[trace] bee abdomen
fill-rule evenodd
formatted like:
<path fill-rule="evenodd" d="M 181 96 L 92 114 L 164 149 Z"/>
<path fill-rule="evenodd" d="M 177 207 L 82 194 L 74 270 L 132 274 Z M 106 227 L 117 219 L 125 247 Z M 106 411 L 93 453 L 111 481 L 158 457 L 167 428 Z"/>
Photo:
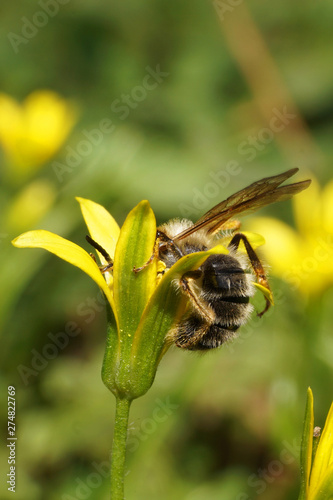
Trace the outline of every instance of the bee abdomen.
<path fill-rule="evenodd" d="M 193 315 L 179 324 L 174 339 L 174 341 L 177 346 L 185 349 L 194 350 L 207 350 L 218 347 L 227 341 L 231 340 L 235 337 L 235 333 L 238 329 L 240 325 L 223 325 L 218 323 L 214 324 L 209 324 L 202 321 L 199 317 Z"/>
<path fill-rule="evenodd" d="M 215 348 L 221 346 L 222 344 L 235 338 L 239 326 L 230 327 L 217 324 L 214 324 L 209 327 L 205 334 L 196 345 L 194 348 L 196 350 L 207 350 Z"/>
<path fill-rule="evenodd" d="M 249 297 L 238 296 L 226 297 L 221 296 L 215 300 L 211 300 L 209 303 L 212 309 L 214 310 L 216 319 L 214 323 L 228 328 L 233 327 L 238 327 L 244 324 L 247 320 L 252 312 L 253 308 L 249 301 Z"/>

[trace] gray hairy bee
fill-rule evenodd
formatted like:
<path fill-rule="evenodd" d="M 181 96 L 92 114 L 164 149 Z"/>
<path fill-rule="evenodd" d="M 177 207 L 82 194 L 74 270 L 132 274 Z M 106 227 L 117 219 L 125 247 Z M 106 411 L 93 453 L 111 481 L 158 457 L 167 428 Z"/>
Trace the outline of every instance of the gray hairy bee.
<path fill-rule="evenodd" d="M 206 259 L 202 266 L 183 275 L 179 281 L 179 288 L 187 299 L 186 313 L 169 333 L 169 338 L 180 348 L 203 351 L 218 347 L 235 336 L 238 329 L 248 320 L 253 308 L 249 300 L 254 294 L 253 278 L 259 284 L 270 290 L 264 267 L 245 234 L 239 232 L 240 222 L 233 217 L 242 214 L 247 214 L 274 202 L 286 200 L 310 186 L 311 179 L 283 186 L 280 185 L 299 170 L 295 168 L 278 175 L 262 179 L 237 192 L 211 209 L 195 223 L 188 220 L 172 220 L 158 227 L 154 252 L 149 261 L 133 271 L 140 272 L 155 258 L 163 262 L 168 270 L 183 256 L 192 253 L 207 250 L 215 246 L 220 234 L 227 230 L 232 236 L 228 248 L 229 254 L 213 254 Z M 106 252 L 95 242 L 88 237 L 88 241 L 108 259 Z M 261 316 L 269 309 L 270 303 L 266 297 L 266 306 L 259 316 Z M 242 241 L 247 254 L 239 252 L 239 246 Z M 112 262 L 107 267 L 112 267 Z"/>

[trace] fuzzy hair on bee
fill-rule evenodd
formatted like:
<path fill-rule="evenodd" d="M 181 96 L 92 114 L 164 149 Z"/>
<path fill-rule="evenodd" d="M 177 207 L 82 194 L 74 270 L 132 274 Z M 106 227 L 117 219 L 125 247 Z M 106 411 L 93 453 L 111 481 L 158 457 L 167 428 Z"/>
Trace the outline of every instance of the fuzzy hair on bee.
<path fill-rule="evenodd" d="M 162 261 L 166 264 L 167 270 L 179 259 L 179 255 L 183 256 L 187 254 L 206 250 L 213 247 L 216 240 L 213 235 L 208 235 L 204 229 L 191 234 L 185 239 L 180 241 L 177 245 L 177 250 L 175 253 L 175 248 L 171 245 L 166 247 Z M 186 219 L 177 219 L 177 218 L 169 221 L 158 227 L 158 234 L 162 240 L 174 241 L 173 240 L 176 236 L 182 232 L 189 229 L 193 226 L 193 222 Z"/>

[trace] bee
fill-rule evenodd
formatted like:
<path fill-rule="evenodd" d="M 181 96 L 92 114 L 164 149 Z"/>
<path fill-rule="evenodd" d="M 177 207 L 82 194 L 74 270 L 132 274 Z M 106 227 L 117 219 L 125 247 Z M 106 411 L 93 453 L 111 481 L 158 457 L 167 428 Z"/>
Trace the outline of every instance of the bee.
<path fill-rule="evenodd" d="M 247 214 L 272 203 L 289 199 L 309 186 L 312 180 L 307 180 L 283 186 L 280 185 L 297 172 L 299 168 L 295 168 L 278 175 L 264 178 L 239 191 L 218 204 L 206 213 L 195 223 L 185 219 L 174 219 L 158 227 L 154 252 L 150 259 L 141 267 L 134 269 L 135 272 L 140 272 L 155 258 L 164 263 L 166 272 L 184 255 L 214 248 L 224 231 L 232 235 L 228 248 L 229 254 L 211 254 L 198 269 L 186 273 L 179 279 L 179 289 L 188 298 L 185 313 L 168 335 L 169 339 L 179 347 L 185 349 L 203 351 L 218 347 L 235 337 L 237 331 L 248 319 L 253 309 L 249 299 L 254 295 L 253 279 L 270 291 L 269 284 L 264 267 L 245 234 L 239 231 L 240 223 L 234 216 Z M 257 316 L 262 316 L 270 306 L 270 301 L 266 298 L 265 309 Z M 246 253 L 238 251 L 241 241 L 245 247 Z M 92 239 L 91 244 L 100 251 L 102 250 Z"/>

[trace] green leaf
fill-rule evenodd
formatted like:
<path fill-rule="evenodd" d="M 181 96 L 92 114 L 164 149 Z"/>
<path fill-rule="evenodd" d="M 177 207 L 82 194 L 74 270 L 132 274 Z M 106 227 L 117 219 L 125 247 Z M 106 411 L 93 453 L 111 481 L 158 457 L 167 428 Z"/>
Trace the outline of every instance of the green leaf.
<path fill-rule="evenodd" d="M 145 307 L 156 286 L 156 268 L 157 264 L 155 259 L 146 267 L 136 274 L 133 269 L 144 265 L 149 259 L 153 253 L 156 236 L 156 223 L 154 214 L 147 201 L 142 201 L 129 213 L 121 229 L 115 252 L 114 263 L 114 301 L 117 312 L 119 343 L 115 346 L 114 324 L 109 324 L 107 351 L 104 362 L 103 378 L 114 393 L 117 393 L 121 398 L 133 399 L 131 388 L 132 380 L 129 375 L 130 353 L 134 335 Z M 117 346 L 117 355 L 116 359 L 113 351 Z"/>
<path fill-rule="evenodd" d="M 153 262 L 140 272 L 136 273 L 132 269 L 141 266 L 147 262 L 153 253 L 156 236 L 156 227 L 155 216 L 147 201 L 142 201 L 129 213 L 121 229 L 115 252 L 114 265 L 114 300 L 118 316 L 120 336 L 124 343 L 132 343 L 129 339 L 134 335 L 147 302 L 155 287 L 156 281 L 156 262 Z"/>
<path fill-rule="evenodd" d="M 120 346 L 121 346 L 117 324 L 115 317 L 111 308 L 107 305 L 108 324 L 107 329 L 106 347 L 102 367 L 102 380 L 106 387 L 117 397 L 120 395 L 117 384 L 117 373 L 119 372 L 120 352 Z"/>
<path fill-rule="evenodd" d="M 150 300 L 144 312 L 134 339 L 131 355 L 131 380 L 132 378 L 131 390 L 134 397 L 138 397 L 142 395 L 149 389 L 153 382 L 160 359 L 168 348 L 171 343 L 167 344 L 166 337 L 170 330 L 184 310 L 186 302 L 182 293 L 175 287 L 174 282 L 180 279 L 184 273 L 196 269 L 201 266 L 208 256 L 212 254 L 223 253 L 229 253 L 225 247 L 219 245 L 208 251 L 194 253 L 186 255 L 174 264 L 170 270 L 166 272 Z"/>
<path fill-rule="evenodd" d="M 312 451 L 313 433 L 314 425 L 313 402 L 313 395 L 311 389 L 312 388 L 308 388 L 307 394 L 307 398 L 304 422 L 300 457 L 301 483 L 300 494 L 298 500 L 307 500 L 308 498 L 309 481 L 311 468 Z"/>

